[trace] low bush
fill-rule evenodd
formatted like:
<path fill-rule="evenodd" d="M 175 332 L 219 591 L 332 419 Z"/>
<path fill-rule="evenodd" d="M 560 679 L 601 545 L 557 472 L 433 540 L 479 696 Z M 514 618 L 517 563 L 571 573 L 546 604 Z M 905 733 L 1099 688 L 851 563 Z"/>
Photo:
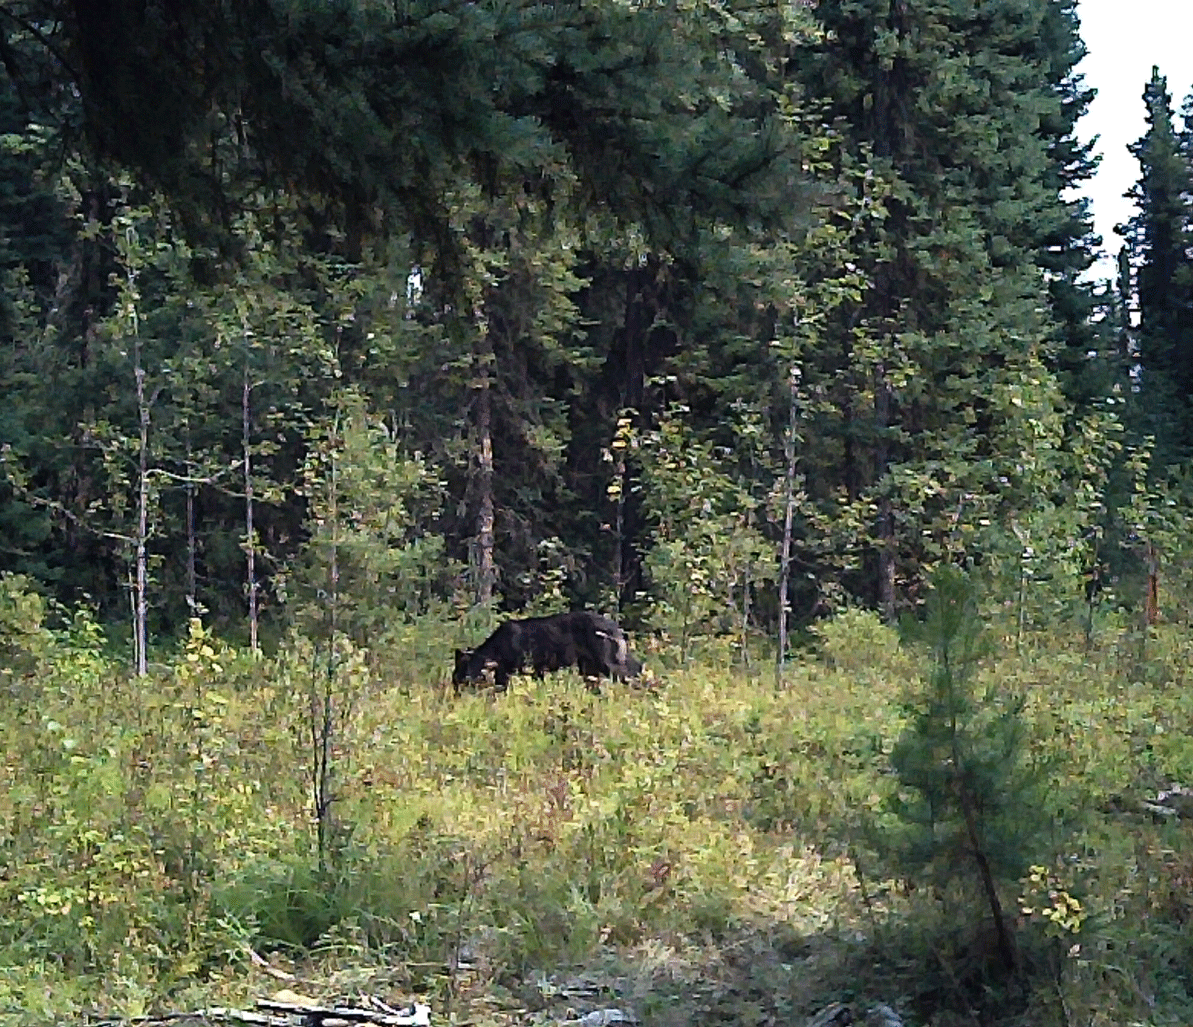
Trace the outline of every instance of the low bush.
<path fill-rule="evenodd" d="M 474 1023 L 496 1022 L 495 1005 L 528 1001 L 519 989 L 565 967 L 601 967 L 642 1010 L 692 1023 L 808 1016 L 830 1001 L 906 1003 L 907 1022 L 952 1022 L 968 993 L 951 985 L 980 954 L 981 930 L 955 932 L 933 887 L 893 863 L 883 871 L 868 850 L 866 824 L 885 811 L 896 784 L 891 756 L 910 719 L 904 702 L 927 664 L 869 616 L 853 613 L 820 628 L 821 653 L 789 666 L 785 680 L 696 665 L 663 671 L 648 688 L 608 684 L 595 696 L 573 672 L 516 680 L 504 696 L 481 690 L 455 698 L 443 686 L 458 628 L 432 621 L 400 629 L 355 656 L 333 742 L 335 846 L 320 860 L 312 785 L 310 654 L 297 639 L 268 658 L 225 647 L 199 624 L 141 680 L 132 679 L 85 616 L 48 612 L 9 584 L 0 621 L 9 696 L 0 739 L 0 1003 L 30 1023 L 95 1007 L 128 1015 L 184 1001 L 235 1001 L 254 989 L 250 951 L 303 962 L 307 976 L 354 960 L 400 967 L 404 986 L 443 1001 L 470 1002 Z M 999 883 L 1027 967 L 1026 990 L 1002 1018 L 986 1004 L 986 1022 L 1186 1023 L 1193 1006 L 1188 939 L 1190 854 L 1181 823 L 1154 823 L 1142 803 L 1162 787 L 1189 783 L 1188 703 L 1166 674 L 1123 676 L 1111 640 L 1088 652 L 1082 637 L 989 654 L 974 667 L 973 694 L 980 699 L 993 685 L 1020 696 L 1025 746 L 1040 766 L 1050 767 L 1029 874 Z M 454 966 L 471 967 L 467 994 Z"/>

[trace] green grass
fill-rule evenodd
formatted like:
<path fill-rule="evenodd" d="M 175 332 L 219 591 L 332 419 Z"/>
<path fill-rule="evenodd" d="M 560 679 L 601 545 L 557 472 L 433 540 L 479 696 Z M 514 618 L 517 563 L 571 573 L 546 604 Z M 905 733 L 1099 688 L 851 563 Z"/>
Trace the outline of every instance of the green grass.
<path fill-rule="evenodd" d="M 0 735 L 0 1007 L 32 1022 L 95 1008 L 119 1014 L 244 1000 L 278 987 L 251 964 L 250 949 L 299 972 L 310 994 L 381 988 L 391 997 L 428 996 L 439 1022 L 523 1023 L 526 1015 L 630 1004 L 647 1023 L 798 1023 L 832 1001 L 897 1005 L 908 1023 L 964 1023 L 961 980 L 982 960 L 980 932 L 955 923 L 927 890 L 908 890 L 867 845 L 893 784 L 887 757 L 902 728 L 900 698 L 915 685 L 918 663 L 870 621 L 855 618 L 827 628 L 823 653 L 793 665 L 785 683 L 708 666 L 662 672 L 649 688 L 610 686 L 594 696 L 574 674 L 516 681 L 508 694 L 449 695 L 420 642 L 418 672 L 396 647 L 347 663 L 336 697 L 343 726 L 335 751 L 339 858 L 318 870 L 308 792 L 310 652 L 257 661 L 219 647 L 166 658 L 150 681 L 136 682 L 92 652 L 56 638 L 24 674 L 0 680 L 8 699 Z M 1059 644 L 993 660 L 982 671 L 989 684 L 1026 695 L 1033 757 L 1049 768 L 1050 882 L 1038 905 L 1069 893 L 1082 901 L 1081 929 L 1052 938 L 1038 908 L 1017 925 L 1031 962 L 1031 987 L 985 1023 L 1188 1023 L 1193 1015 L 1193 851 L 1186 828 L 1123 811 L 1123 800 L 1193 776 L 1189 723 L 1193 703 L 1162 665 L 1184 640 L 1158 638 L 1151 657 L 1123 656 L 1114 637 L 1091 653 Z M 1005 899 L 1016 909 L 1021 888 L 1009 882 Z"/>

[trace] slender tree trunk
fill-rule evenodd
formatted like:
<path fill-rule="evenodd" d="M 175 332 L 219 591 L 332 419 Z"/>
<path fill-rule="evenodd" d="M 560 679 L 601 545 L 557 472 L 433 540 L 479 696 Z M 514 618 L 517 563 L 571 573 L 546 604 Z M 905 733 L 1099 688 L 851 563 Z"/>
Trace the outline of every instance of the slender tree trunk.
<path fill-rule="evenodd" d="M 859 472 L 858 449 L 856 437 L 856 415 L 852 394 L 848 394 L 841 406 L 841 413 L 843 425 L 843 451 L 841 472 L 846 494 L 850 501 L 856 501 L 861 493 L 860 483 L 862 476 Z"/>
<path fill-rule="evenodd" d="M 337 430 L 333 441 L 329 472 L 328 522 L 332 533 L 327 572 L 326 623 L 327 662 L 323 672 L 316 666 L 312 668 L 310 728 L 312 740 L 312 794 L 316 824 L 319 869 L 322 874 L 328 870 L 335 833 L 335 738 L 337 721 L 336 706 L 338 675 L 339 595 L 338 549 L 340 526 L 338 504 L 338 456 L 339 434 L 337 417 Z"/>
<path fill-rule="evenodd" d="M 258 604 L 258 584 L 255 574 L 255 551 L 254 498 L 251 447 L 251 382 L 246 337 L 246 351 L 242 387 L 242 445 L 245 503 L 245 529 L 246 577 L 251 652 L 257 653 L 258 649 L 258 627 L 259 623 Z"/>
<path fill-rule="evenodd" d="M 789 603 L 792 536 L 795 502 L 795 484 L 797 464 L 797 447 L 799 386 L 801 371 L 798 365 L 792 364 L 789 377 L 789 422 L 785 446 L 786 464 L 784 486 L 785 490 L 784 519 L 779 588 L 779 645 L 776 664 L 776 685 L 781 685 L 783 669 L 788 648 Z"/>
<path fill-rule="evenodd" d="M 334 702 L 336 675 L 336 641 L 334 637 L 328 641 L 328 663 L 324 673 L 318 667 L 312 668 L 313 682 L 324 681 L 322 690 L 316 684 L 312 690 L 311 728 L 314 759 L 312 784 L 316 824 L 318 864 L 321 873 L 326 873 L 331 861 L 334 832 L 334 780 L 333 776 Z"/>
<path fill-rule="evenodd" d="M 663 280 L 664 270 L 658 258 L 652 254 L 641 265 L 626 271 L 626 291 L 619 357 L 609 360 L 616 373 L 617 404 L 623 416 L 630 416 L 635 424 L 642 425 L 647 412 L 648 400 L 646 387 L 649 367 L 659 360 L 662 349 L 662 334 L 656 326 L 665 304 Z M 617 565 L 618 569 L 619 607 L 633 602 L 642 586 L 643 568 L 642 542 L 647 526 L 641 498 L 624 490 L 621 499 Z"/>
<path fill-rule="evenodd" d="M 475 409 L 476 425 L 476 455 L 477 463 L 476 486 L 478 499 L 476 550 L 476 593 L 478 604 L 488 604 L 492 600 L 496 581 L 495 548 L 495 512 L 492 434 L 492 375 L 495 359 L 487 321 L 481 309 L 475 311 L 475 322 L 478 332 L 475 350 L 476 368 L 475 388 L 477 392 Z"/>
<path fill-rule="evenodd" d="M 135 541 L 135 591 L 134 650 L 137 674 L 144 677 L 147 673 L 147 544 L 149 495 L 148 458 L 150 407 L 145 392 L 145 374 L 142 366 L 139 334 L 134 335 L 134 369 L 139 417 L 139 431 L 137 527 Z"/>
<path fill-rule="evenodd" d="M 140 638 L 137 628 L 137 612 L 138 608 L 135 567 L 131 566 L 127 568 L 127 577 L 126 586 L 129 599 L 129 611 L 132 628 L 133 660 L 134 670 L 136 673 L 141 665 L 140 650 Z"/>
<path fill-rule="evenodd" d="M 890 454 L 887 434 L 891 420 L 891 387 L 885 362 L 880 360 L 874 372 L 874 423 L 876 439 L 874 453 L 874 484 L 880 491 L 877 514 L 877 600 L 884 619 L 890 624 L 895 618 L 895 530 L 892 498 L 887 491 Z M 907 78 L 906 59 L 897 59 L 881 72 L 875 85 L 867 133 L 874 141 L 874 155 L 891 160 L 897 167 L 905 157 L 909 142 L 904 108 L 910 87 Z M 887 346 L 903 321 L 898 312 L 898 297 L 906 295 L 905 286 L 897 280 L 898 271 L 892 267 L 881 272 L 874 293 L 879 299 L 881 315 L 888 320 Z M 907 0 L 896 0 L 890 6 L 884 28 L 901 40 L 907 35 Z M 896 203 L 887 231 L 905 231 L 905 220 Z"/>
<path fill-rule="evenodd" d="M 851 311 L 847 320 L 846 341 L 840 373 L 842 396 L 840 403 L 843 435 L 842 444 L 843 448 L 841 475 L 849 502 L 856 502 L 864 491 L 867 472 L 863 465 L 866 459 L 864 445 L 859 445 L 858 436 L 863 421 L 857 407 L 858 397 L 854 374 L 859 362 L 852 336 L 862 316 L 862 309 L 858 307 Z"/>
<path fill-rule="evenodd" d="M 620 614 L 623 604 L 622 592 L 626 579 L 624 559 L 625 510 L 627 483 L 626 461 L 623 454 L 617 461 L 616 474 L 619 486 L 617 495 L 615 517 L 614 589 L 614 593 L 617 612 Z"/>
<path fill-rule="evenodd" d="M 1155 626 L 1159 620 L 1159 559 L 1157 550 L 1153 543 L 1148 543 L 1147 550 L 1147 566 L 1148 570 L 1147 583 L 1147 590 L 1145 600 L 1145 623 L 1147 627 Z"/>
<path fill-rule="evenodd" d="M 1100 559 L 1098 536 L 1095 536 L 1090 559 L 1090 567 L 1085 589 L 1086 613 L 1084 629 L 1085 639 L 1085 648 L 1087 652 L 1092 648 L 1094 635 L 1094 615 L 1101 584 Z"/>
<path fill-rule="evenodd" d="M 1022 649 L 1026 623 L 1026 597 L 1028 574 L 1028 563 L 1021 551 L 1019 574 L 1017 608 L 1016 652 L 1022 653 Z"/>
<path fill-rule="evenodd" d="M 878 542 L 878 601 L 885 620 L 889 623 L 894 622 L 896 605 L 896 584 L 895 539 L 893 501 L 887 490 L 886 478 L 889 468 L 889 452 L 886 434 L 890 423 L 891 391 L 884 363 L 880 362 L 876 370 L 875 403 L 875 416 L 877 441 L 875 452 L 875 480 L 879 490 L 877 534 Z"/>
<path fill-rule="evenodd" d="M 879 604 L 886 622 L 893 623 L 895 619 L 896 603 L 896 568 L 894 552 L 895 548 L 893 507 L 889 497 L 883 496 L 879 502 L 879 539 L 878 566 Z"/>
<path fill-rule="evenodd" d="M 193 477 L 194 470 L 191 432 L 188 421 L 184 425 L 186 458 L 185 507 L 187 556 L 186 567 L 186 601 L 192 616 L 198 615 L 197 592 L 197 547 L 195 517 L 195 499 L 196 487 Z"/>
<path fill-rule="evenodd" d="M 1009 974 L 1016 970 L 1017 960 L 1015 944 L 1010 934 L 986 851 L 983 847 L 973 808 L 973 799 L 965 785 L 961 784 L 958 789 L 960 806 L 962 810 L 972 854 L 977 865 L 984 893 L 991 912 L 1000 957 L 1005 971 Z"/>
<path fill-rule="evenodd" d="M 749 670 L 751 666 L 751 661 L 749 649 L 749 628 L 751 612 L 751 561 L 747 558 L 742 570 L 741 636 L 741 647 L 743 668 Z"/>

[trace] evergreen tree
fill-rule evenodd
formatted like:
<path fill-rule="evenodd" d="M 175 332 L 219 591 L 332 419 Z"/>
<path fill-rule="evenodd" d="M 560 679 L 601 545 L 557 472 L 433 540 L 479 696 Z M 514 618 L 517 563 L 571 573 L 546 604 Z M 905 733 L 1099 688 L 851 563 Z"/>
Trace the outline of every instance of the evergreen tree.
<path fill-rule="evenodd" d="M 977 924 L 992 930 L 996 958 L 978 969 L 955 967 L 949 945 L 935 953 L 960 993 L 972 987 L 978 1001 L 1006 1004 L 1005 987 L 1021 968 L 1012 917 L 1007 912 L 1009 893 L 1042 849 L 1048 822 L 1044 808 L 1046 768 L 1032 758 L 1022 695 L 980 683 L 981 662 L 989 650 L 973 582 L 957 568 L 942 567 L 933 572 L 922 625 L 907 621 L 907 635 L 931 649 L 931 665 L 923 683 L 905 699 L 906 724 L 890 755 L 897 786 L 885 805 L 889 814 L 878 844 L 894 872 L 931 885 L 933 899 L 952 929 L 962 923 L 967 943 L 980 934 Z"/>
<path fill-rule="evenodd" d="M 1072 72 L 1080 53 L 1072 0 L 988 0 L 970 5 L 832 0 L 777 8 L 754 1 L 638 8 L 607 0 L 583 4 L 318 4 L 273 0 L 241 5 L 50 2 L 12 5 L 5 38 L 24 57 L 5 64 L 14 90 L 50 70 L 64 101 L 40 129 L 70 144 L 81 138 L 137 176 L 120 194 L 130 203 L 152 202 L 156 187 L 181 214 L 150 233 L 172 264 L 143 273 L 146 359 L 160 376 L 155 422 L 164 482 L 153 546 L 175 618 L 186 596 L 232 615 L 307 536 L 309 511 L 297 480 L 311 438 L 326 438 L 344 386 L 354 389 L 365 422 L 426 463 L 455 499 L 429 514 L 449 556 L 473 564 L 477 592 L 517 606 L 533 600 L 545 576 L 567 576 L 571 601 L 633 603 L 668 556 L 651 545 L 687 546 L 639 451 L 612 442 L 673 432 L 699 460 L 691 480 L 720 483 L 721 510 L 750 547 L 709 593 L 736 605 L 734 630 L 774 611 L 757 564 L 790 512 L 796 605 L 808 612 L 834 587 L 895 607 L 911 599 L 927 566 L 979 552 L 996 563 L 1027 520 L 1034 534 L 1055 510 L 1067 464 L 1056 456 L 1067 427 L 1054 370 L 1072 399 L 1092 405 L 1104 383 L 1089 378 L 1088 296 L 1077 283 L 1090 243 L 1086 210 L 1059 197 L 1090 169 L 1071 127 L 1089 97 Z M 24 429 L 35 472 L 29 482 L 75 513 L 95 503 L 99 477 L 84 423 L 130 428 L 132 409 L 92 331 L 112 311 L 111 254 L 100 245 L 118 192 L 101 175 L 64 192 L 92 225 L 39 271 L 28 218 L 11 269 L 31 281 L 77 282 L 36 358 L 24 327 L 7 380 L 52 369 Z M 34 547 L 66 565 L 94 595 L 116 595 L 119 561 L 101 548 L 62 559 L 64 523 Z M 708 537 L 695 530 L 684 558 L 708 551 Z M 22 32 L 20 18 L 35 13 L 44 33 Z"/>
<path fill-rule="evenodd" d="M 91 145 L 174 198 L 193 233 L 223 235 L 229 219 L 262 182 L 283 184 L 324 202 L 324 214 L 342 231 L 344 252 L 354 260 L 368 238 L 408 230 L 434 245 L 448 275 L 462 271 L 464 254 L 453 231 L 449 195 L 462 181 L 488 185 L 526 178 L 549 191 L 553 167 L 569 166 L 583 184 L 584 200 L 651 223 L 653 231 L 682 231 L 696 205 L 732 219 L 752 205 L 741 190 L 782 146 L 781 132 L 742 132 L 721 101 L 733 93 L 732 65 L 719 50 L 692 48 L 708 38 L 701 12 L 615 3 L 458 3 L 424 0 L 392 7 L 355 0 L 337 5 L 275 0 L 221 6 L 197 0 L 115 0 L 101 5 L 60 0 L 49 5 L 60 17 L 48 42 L 69 54 L 83 102 L 82 124 Z M 715 14 L 726 25 L 736 20 L 729 11 Z"/>
<path fill-rule="evenodd" d="M 1061 0 L 1048 4 L 1038 42 L 1040 57 L 1061 103 L 1041 118 L 1040 133 L 1048 148 L 1048 161 L 1044 169 L 1044 183 L 1056 199 L 1049 216 L 1027 220 L 1025 231 L 1035 233 L 1039 266 L 1045 271 L 1053 320 L 1056 326 L 1051 365 L 1058 374 L 1066 397 L 1079 415 L 1106 399 L 1103 377 L 1089 366 L 1103 355 L 1094 315 L 1097 303 L 1094 284 L 1082 278 L 1095 261 L 1100 239 L 1094 235 L 1089 198 L 1074 194 L 1095 172 L 1098 160 L 1093 156 L 1094 140 L 1081 144 L 1074 135 L 1077 122 L 1086 112 L 1095 93 L 1074 70 L 1087 52 L 1079 34 L 1076 0 Z"/>
<path fill-rule="evenodd" d="M 1040 43 L 1055 14 L 1045 0 L 956 4 L 830 0 L 814 10 L 825 32 L 799 73 L 811 92 L 824 96 L 844 138 L 838 160 L 843 173 L 868 162 L 889 185 L 857 241 L 856 261 L 869 281 L 861 302 L 841 308 L 811 369 L 811 386 L 834 398 L 807 440 L 820 502 L 840 507 L 843 494 L 850 519 L 866 532 L 865 577 L 854 586 L 889 615 L 913 593 L 924 568 L 944 559 L 1016 550 L 1008 527 L 1014 514 L 1050 500 L 1060 482 L 1055 453 L 1063 435 L 1058 388 L 1049 370 L 1057 327 L 1048 317 L 1037 266 L 1050 234 L 1063 236 L 1074 215 L 1058 199 L 1067 174 L 1058 144 L 1072 126 L 1063 109 L 1066 61 Z M 872 176 L 855 177 L 860 189 L 875 194 Z"/>
<path fill-rule="evenodd" d="M 1130 147 L 1141 165 L 1141 177 L 1129 195 L 1135 200 L 1139 212 L 1127 225 L 1127 238 L 1131 249 L 1138 319 L 1138 360 L 1140 368 L 1140 428 L 1156 439 L 1156 458 L 1162 466 L 1193 455 L 1193 266 L 1193 219 L 1189 210 L 1193 189 L 1193 167 L 1188 133 L 1179 138 L 1174 124 L 1172 102 L 1165 79 L 1155 67 L 1143 93 L 1148 127 L 1143 137 Z"/>
<path fill-rule="evenodd" d="M 13 78 L 0 77 L 0 340 L 0 388 L 6 398 L 0 416 L 0 438 L 13 461 L 35 461 L 40 472 L 29 481 L 33 494 L 15 495 L 5 483 L 0 486 L 0 568 L 46 582 L 58 581 L 72 572 L 62 556 L 45 543 L 53 529 L 49 507 L 33 501 L 50 499 L 50 480 L 67 473 L 68 457 L 55 442 L 62 396 L 52 383 L 59 366 L 53 343 L 71 316 L 78 316 L 73 302 L 82 283 L 80 272 L 84 247 L 71 233 L 70 211 L 54 169 L 54 141 L 39 123 L 44 110 L 32 108 Z M 13 40 L 6 51 L 6 66 L 24 75 L 39 78 L 43 70 L 31 61 L 37 52 Z"/>

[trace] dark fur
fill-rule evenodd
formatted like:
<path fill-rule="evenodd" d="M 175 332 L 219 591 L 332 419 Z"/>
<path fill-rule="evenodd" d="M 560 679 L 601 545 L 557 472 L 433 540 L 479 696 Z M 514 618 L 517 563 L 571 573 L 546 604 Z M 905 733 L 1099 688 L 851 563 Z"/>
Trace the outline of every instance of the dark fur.
<path fill-rule="evenodd" d="M 575 666 L 583 676 L 622 679 L 638 677 L 642 669 L 642 663 L 629 652 L 624 631 L 611 619 L 589 611 L 579 611 L 551 616 L 505 621 L 475 650 L 456 650 L 452 682 L 458 692 L 461 685 L 483 679 L 486 669 L 493 668 L 496 688 L 505 690 L 511 675 L 529 670 L 540 677 L 547 673 Z"/>

